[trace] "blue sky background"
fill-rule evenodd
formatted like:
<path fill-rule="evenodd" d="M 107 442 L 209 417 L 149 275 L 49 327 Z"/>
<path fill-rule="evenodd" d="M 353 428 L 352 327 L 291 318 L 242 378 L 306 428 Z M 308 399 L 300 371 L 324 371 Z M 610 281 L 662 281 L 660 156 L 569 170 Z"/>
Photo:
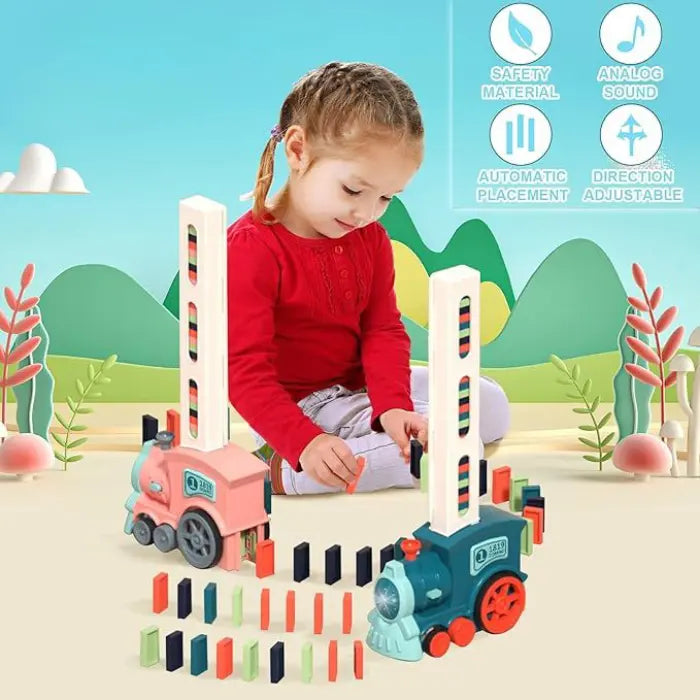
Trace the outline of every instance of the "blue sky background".
<path fill-rule="evenodd" d="M 344 5 L 321 0 L 257 3 L 206 1 L 178 5 L 158 0 L 57 3 L 41 1 L 9 4 L 4 8 L 0 34 L 5 69 L 0 84 L 0 171 L 17 169 L 22 149 L 34 141 L 51 147 L 60 166 L 74 167 L 84 177 L 90 196 L 0 196 L 0 229 L 5 244 L 0 259 L 0 284 L 16 286 L 24 263 L 37 264 L 36 293 L 68 266 L 85 263 L 110 263 L 131 275 L 161 300 L 177 268 L 177 200 L 198 193 L 226 203 L 231 221 L 247 210 L 237 197 L 251 188 L 261 152 L 291 84 L 304 72 L 331 59 L 384 63 L 410 82 L 422 107 L 427 131 L 425 164 L 402 198 L 428 246 L 441 250 L 460 222 L 478 215 L 487 222 L 500 244 L 517 296 L 542 260 L 558 245 L 577 236 L 595 240 L 610 256 L 628 290 L 632 292 L 631 262 L 642 263 L 652 284 L 665 286 L 665 302 L 678 304 L 688 333 L 700 320 L 696 312 L 700 291 L 698 264 L 700 216 L 697 212 L 515 212 L 504 206 L 489 212 L 451 211 L 448 174 L 449 3 L 414 0 L 381 3 L 359 0 Z M 549 52 L 537 63 L 553 66 L 552 76 L 563 99 L 558 103 L 536 103 L 553 117 L 557 142 L 539 165 L 567 168 L 575 182 L 587 178 L 590 168 L 607 165 L 597 139 L 601 119 L 616 104 L 603 101 L 595 77 L 598 66 L 611 64 L 599 45 L 598 28 L 605 13 L 617 3 L 594 0 L 575 6 L 554 0 L 537 3 L 550 17 L 555 36 Z M 691 208 L 700 205 L 697 77 L 692 74 L 697 61 L 697 29 L 700 11 L 688 1 L 668 0 L 648 3 L 661 19 L 665 40 L 650 64 L 662 64 L 666 73 L 655 108 L 665 128 L 664 154 L 674 166 Z M 461 21 L 455 48 L 468 84 L 455 98 L 466 117 L 453 155 L 468 172 L 501 165 L 488 143 L 488 124 L 505 102 L 480 102 L 479 91 L 491 65 L 502 64 L 488 42 L 490 20 L 505 3 L 455 1 L 454 17 Z M 280 169 L 274 187 L 283 182 Z"/>

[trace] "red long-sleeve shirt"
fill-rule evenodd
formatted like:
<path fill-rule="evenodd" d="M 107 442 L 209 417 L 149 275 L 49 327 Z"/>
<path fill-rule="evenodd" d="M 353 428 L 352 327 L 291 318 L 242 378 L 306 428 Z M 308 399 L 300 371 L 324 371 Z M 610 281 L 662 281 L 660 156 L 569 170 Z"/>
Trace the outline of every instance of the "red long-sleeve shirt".
<path fill-rule="evenodd" d="M 228 342 L 229 400 L 238 413 L 266 442 L 298 471 L 300 454 L 312 438 L 324 431 L 303 414 L 296 402 L 314 391 L 339 384 L 351 390 L 366 386 L 372 407 L 372 429 L 382 431 L 378 421 L 380 414 L 395 407 L 413 411 L 410 389 L 410 341 L 400 317 L 394 290 L 395 275 L 391 242 L 384 228 L 378 222 L 352 231 L 339 239 L 310 239 L 297 236 L 280 224 L 268 225 L 256 223 L 249 211 L 228 228 Z"/>

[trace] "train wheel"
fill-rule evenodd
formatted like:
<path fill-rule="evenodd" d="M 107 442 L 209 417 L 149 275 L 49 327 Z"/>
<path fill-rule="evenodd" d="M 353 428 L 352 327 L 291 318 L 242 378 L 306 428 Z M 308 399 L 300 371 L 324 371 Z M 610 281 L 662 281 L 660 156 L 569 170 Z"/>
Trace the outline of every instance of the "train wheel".
<path fill-rule="evenodd" d="M 178 523 L 177 532 L 177 543 L 186 561 L 196 568 L 205 569 L 216 565 L 222 556 L 223 548 L 223 541 L 216 525 L 213 520 L 206 512 L 199 510 L 192 510 L 185 512 Z"/>
<path fill-rule="evenodd" d="M 484 585 L 477 601 L 476 610 L 480 626 L 486 631 L 492 634 L 498 634 L 503 633 L 513 628 L 519 619 L 525 607 L 525 589 L 523 583 L 517 576 L 510 574 L 498 574 Z"/>
<path fill-rule="evenodd" d="M 145 546 L 152 544 L 155 525 L 154 521 L 148 516 L 144 515 L 138 515 L 134 522 L 132 533 L 137 542 L 142 545 Z"/>
<path fill-rule="evenodd" d="M 162 524 L 156 528 L 153 534 L 153 541 L 156 547 L 162 552 L 169 552 L 176 548 L 177 544 L 175 530 L 170 524 Z"/>
<path fill-rule="evenodd" d="M 447 651 L 450 645 L 450 636 L 447 631 L 443 626 L 435 626 L 428 631 L 423 640 L 423 650 L 429 655 L 433 657 L 442 657 Z"/>
<path fill-rule="evenodd" d="M 461 647 L 467 646 L 474 638 L 476 631 L 476 627 L 473 621 L 465 617 L 458 617 L 449 624 L 448 629 L 448 633 L 452 642 Z"/>

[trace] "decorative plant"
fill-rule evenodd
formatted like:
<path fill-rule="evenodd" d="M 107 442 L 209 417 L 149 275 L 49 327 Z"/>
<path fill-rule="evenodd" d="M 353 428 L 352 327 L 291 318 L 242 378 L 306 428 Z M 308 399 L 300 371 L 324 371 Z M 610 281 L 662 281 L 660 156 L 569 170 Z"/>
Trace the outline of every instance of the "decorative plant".
<path fill-rule="evenodd" d="M 618 440 L 622 440 L 629 435 L 636 433 L 646 433 L 649 427 L 651 416 L 651 399 L 655 388 L 647 383 L 639 382 L 625 369 L 625 364 L 633 364 L 646 369 L 648 364 L 645 358 L 635 352 L 627 341 L 628 337 L 633 337 L 639 342 L 645 343 L 649 340 L 647 335 L 632 327 L 627 321 L 627 316 L 631 314 L 640 315 L 634 306 L 628 306 L 624 324 L 618 337 L 618 346 L 620 354 L 620 366 L 613 380 L 614 398 L 614 413 L 618 428 Z"/>
<path fill-rule="evenodd" d="M 603 448 L 610 443 L 616 433 L 612 432 L 601 439 L 601 430 L 610 421 L 612 413 L 608 412 L 598 421 L 595 416 L 595 411 L 599 408 L 600 396 L 596 396 L 589 401 L 592 385 L 591 379 L 586 379 L 582 386 L 579 386 L 580 372 L 580 366 L 575 363 L 570 371 L 564 361 L 556 355 L 552 354 L 549 359 L 555 367 L 560 370 L 566 377 L 557 379 L 558 383 L 575 388 L 577 394 L 567 393 L 566 397 L 581 401 L 586 405 L 582 407 L 573 407 L 573 412 L 579 414 L 586 414 L 590 416 L 592 424 L 584 424 L 579 426 L 580 431 L 595 432 L 597 440 L 595 441 L 585 437 L 578 438 L 581 443 L 597 452 L 597 455 L 584 454 L 583 458 L 587 461 L 599 464 L 599 471 L 603 469 L 603 463 L 611 458 L 613 453 L 609 450 L 604 452 Z"/>
<path fill-rule="evenodd" d="M 626 341 L 632 350 L 658 369 L 658 377 L 649 369 L 629 362 L 624 365 L 626 371 L 633 377 L 649 385 L 660 389 L 661 426 L 666 422 L 665 390 L 676 381 L 676 372 L 666 373 L 665 364 L 670 361 L 679 348 L 683 337 L 684 329 L 681 325 L 671 333 L 662 347 L 660 335 L 669 328 L 677 315 L 677 307 L 671 305 L 656 318 L 655 312 L 662 298 L 663 292 L 662 287 L 656 287 L 650 296 L 647 291 L 647 281 L 643 269 L 635 262 L 632 266 L 633 277 L 643 296 L 643 300 L 629 295 L 628 301 L 638 311 L 649 314 L 649 320 L 635 314 L 627 314 L 626 319 L 628 324 L 637 331 L 654 337 L 655 350 L 640 339 L 631 335 L 626 337 Z"/>
<path fill-rule="evenodd" d="M 24 269 L 21 275 L 19 291 L 17 295 L 8 287 L 4 288 L 5 299 L 12 313 L 9 320 L 4 312 L 0 311 L 0 330 L 6 334 L 6 342 L 4 348 L 0 345 L 0 362 L 3 366 L 2 375 L 0 382 L 2 408 L 0 422 L 6 426 L 7 388 L 15 387 L 33 378 L 42 369 L 42 364 L 38 363 L 25 364 L 10 375 L 10 367 L 28 357 L 37 347 L 41 341 L 40 336 L 34 336 L 22 342 L 11 351 L 13 336 L 20 335 L 29 331 L 39 323 L 40 317 L 34 314 L 28 315 L 18 320 L 18 315 L 26 312 L 33 308 L 39 302 L 39 297 L 35 296 L 23 298 L 25 293 L 33 278 L 35 269 L 34 265 L 30 263 Z"/>
<path fill-rule="evenodd" d="M 41 370 L 27 381 L 19 385 L 13 387 L 16 404 L 16 418 L 19 433 L 32 433 L 38 435 L 48 442 L 49 438 L 49 432 L 53 411 L 53 396 L 55 381 L 47 365 L 46 359 L 49 345 L 49 339 L 43 324 L 40 319 L 35 326 L 17 337 L 13 350 L 14 353 L 31 337 L 38 338 L 37 346 L 18 364 L 20 368 L 32 364 L 41 364 Z M 38 308 L 27 310 L 26 315 L 38 314 Z"/>
<path fill-rule="evenodd" d="M 98 398 L 102 396 L 101 392 L 93 390 L 93 387 L 110 383 L 112 379 L 105 375 L 117 361 L 117 355 L 115 354 L 105 359 L 97 371 L 91 362 L 87 367 L 88 383 L 84 384 L 80 378 L 76 378 L 75 383 L 78 394 L 77 402 L 70 395 L 66 395 L 66 401 L 70 410 L 70 416 L 67 420 L 56 410 L 55 415 L 56 419 L 66 431 L 64 436 L 52 430 L 51 435 L 57 443 L 61 446 L 62 450 L 54 450 L 54 454 L 64 465 L 66 471 L 68 463 L 81 460 L 84 455 L 80 454 L 69 455 L 68 451 L 78 447 L 87 441 L 87 437 L 81 437 L 71 440 L 72 433 L 85 431 L 88 426 L 74 423 L 78 415 L 90 414 L 94 411 L 90 406 L 82 405 L 91 398 Z"/>

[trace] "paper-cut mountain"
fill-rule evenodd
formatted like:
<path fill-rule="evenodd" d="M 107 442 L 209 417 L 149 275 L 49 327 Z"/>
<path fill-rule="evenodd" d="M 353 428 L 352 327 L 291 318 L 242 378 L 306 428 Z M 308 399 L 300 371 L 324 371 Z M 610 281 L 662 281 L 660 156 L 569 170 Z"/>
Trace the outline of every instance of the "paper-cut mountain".
<path fill-rule="evenodd" d="M 487 346 L 482 348 L 481 363 L 483 367 L 500 368 L 534 365 L 548 362 L 550 354 L 554 353 L 564 359 L 614 351 L 617 347 L 617 337 L 623 324 L 628 303 L 625 290 L 611 261 L 600 247 L 586 239 L 573 239 L 556 248 L 537 268 L 519 297 L 501 334 Z"/>
<path fill-rule="evenodd" d="M 480 270 L 482 282 L 490 281 L 501 289 L 509 308 L 513 307 L 515 300 L 510 278 L 498 244 L 491 230 L 483 221 L 476 219 L 470 220 L 462 224 L 457 228 L 443 251 L 436 252 L 428 248 L 423 241 L 404 205 L 398 198 L 394 198 L 380 220 L 392 239 L 408 246 L 420 260 L 429 275 L 438 270 L 462 264 Z"/>
<path fill-rule="evenodd" d="M 163 305 L 130 276 L 110 266 L 98 264 L 88 264 L 69 268 L 57 276 L 41 294 L 39 303 L 43 324 L 50 339 L 50 353 L 54 355 L 101 359 L 116 352 L 119 362 L 145 366 L 175 368 L 179 366 L 179 323 Z"/>

